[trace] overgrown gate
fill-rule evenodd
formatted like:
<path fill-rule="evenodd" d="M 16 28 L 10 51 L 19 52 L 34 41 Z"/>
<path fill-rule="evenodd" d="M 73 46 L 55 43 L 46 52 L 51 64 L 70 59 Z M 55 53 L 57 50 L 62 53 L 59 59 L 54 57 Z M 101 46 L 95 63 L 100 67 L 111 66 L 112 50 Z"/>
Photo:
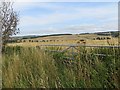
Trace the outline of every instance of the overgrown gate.
<path fill-rule="evenodd" d="M 94 48 L 92 49 L 97 48 L 101 48 L 99 49 L 104 48 L 108 49 L 107 48 L 111 49 L 109 48 L 114 49 L 118 49 L 118 52 L 120 52 L 120 46 L 110 46 L 96 45 L 81 45 L 73 44 L 59 45 L 55 44 L 57 45 L 40 45 L 41 49 L 42 49 L 49 52 L 55 52 L 53 53 L 57 52 L 61 53 L 66 52 L 68 52 L 69 56 L 70 55 L 72 56 L 67 58 L 72 59 L 74 60 L 74 56 L 77 54 L 81 53 L 79 48 Z M 93 55 L 105 57 L 106 56 L 114 56 L 116 55 L 112 55 L 108 54 L 107 55 L 103 53 L 94 53 L 95 54 Z M 89 54 L 93 54 L 93 53 L 89 53 Z"/>

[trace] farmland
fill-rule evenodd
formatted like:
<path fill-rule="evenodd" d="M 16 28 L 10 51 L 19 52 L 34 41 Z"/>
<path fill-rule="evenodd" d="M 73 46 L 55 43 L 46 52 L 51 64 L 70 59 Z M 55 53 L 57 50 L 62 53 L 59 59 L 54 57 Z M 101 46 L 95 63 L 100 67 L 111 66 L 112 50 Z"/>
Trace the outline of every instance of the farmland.
<path fill-rule="evenodd" d="M 7 45 L 11 45 L 16 46 L 16 45 L 21 46 L 35 46 L 47 44 L 83 44 L 84 41 L 86 43 L 84 44 L 91 45 L 118 45 L 118 39 L 117 37 L 105 36 L 94 34 L 88 34 L 78 35 L 75 34 L 71 35 L 67 35 L 53 36 L 41 37 L 29 39 L 30 38 L 26 39 L 17 40 L 17 43 L 11 43 Z"/>
<path fill-rule="evenodd" d="M 71 55 L 69 50 L 68 50 L 64 52 L 52 52 L 46 51 L 40 47 L 36 47 L 36 46 L 54 44 L 59 44 L 57 45 L 66 44 L 87 45 L 102 45 L 117 46 L 118 44 L 118 38 L 116 37 L 107 36 L 103 36 L 92 34 L 87 34 L 85 35 L 67 35 L 53 36 L 41 37 L 30 39 L 22 39 L 22 41 L 15 43 L 10 43 L 6 46 L 5 51 L 5 53 L 3 53 L 3 83 L 3 88 L 120 88 L 120 80 L 119 71 L 120 73 L 119 65 L 120 67 L 119 52 L 120 52 L 119 48 L 97 48 L 77 47 L 77 49 L 76 54 L 73 56 Z M 61 47 L 49 47 L 46 49 L 53 50 L 58 50 L 58 51 L 62 49 Z M 104 54 L 105 56 L 94 55 L 96 54 Z M 109 39 L 106 38 L 109 37 Z"/>
<path fill-rule="evenodd" d="M 119 6 L 117 0 L 105 1 L 94 1 L 90 0 L 86 1 L 78 0 L 59 1 L 49 0 L 45 1 L 31 0 L 16 0 L 1 0 L 0 3 L 0 62 L 1 68 L 0 72 L 1 80 L 1 89 L 25 89 L 52 89 L 72 89 L 70 88 L 77 89 L 98 88 L 102 89 L 107 88 L 118 90 L 120 89 L 120 31 L 118 30 L 120 25 L 119 20 Z"/>

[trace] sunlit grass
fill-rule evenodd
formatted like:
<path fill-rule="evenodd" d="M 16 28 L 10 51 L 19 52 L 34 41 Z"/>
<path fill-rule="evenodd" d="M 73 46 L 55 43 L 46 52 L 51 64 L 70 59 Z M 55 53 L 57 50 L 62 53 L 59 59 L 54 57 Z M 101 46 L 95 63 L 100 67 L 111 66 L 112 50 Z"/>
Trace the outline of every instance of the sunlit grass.
<path fill-rule="evenodd" d="M 65 60 L 66 54 L 67 53 L 61 53 L 53 52 L 55 53 L 50 52 L 46 52 L 38 48 L 33 47 L 29 47 L 11 46 L 10 47 L 6 47 L 6 51 L 3 55 L 3 88 L 31 88 L 29 87 L 36 88 L 59 88 L 57 87 L 66 88 L 78 88 L 76 87 L 83 88 L 104 88 L 102 87 L 109 88 L 120 88 L 119 86 L 120 80 L 119 82 L 120 77 L 119 74 L 120 70 L 119 68 L 120 64 L 119 55 L 119 49 L 99 49 L 101 48 L 95 49 L 89 49 L 80 47 L 77 55 L 75 57 L 74 55 L 74 60 Z M 108 56 L 104 57 L 100 56 L 95 56 L 94 53 L 99 53 L 115 55 L 116 56 Z M 62 50 L 59 48 L 55 48 L 55 51 L 56 50 Z M 51 50 L 54 49 L 52 46 Z M 91 53 L 93 54 L 88 54 Z"/>

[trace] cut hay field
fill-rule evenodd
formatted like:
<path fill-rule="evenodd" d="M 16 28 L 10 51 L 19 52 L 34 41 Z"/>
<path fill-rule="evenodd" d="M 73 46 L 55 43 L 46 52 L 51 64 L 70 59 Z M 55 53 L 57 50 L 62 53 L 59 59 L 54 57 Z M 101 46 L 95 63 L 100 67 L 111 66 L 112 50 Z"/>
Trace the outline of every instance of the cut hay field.
<path fill-rule="evenodd" d="M 53 36 L 42 37 L 30 39 L 22 39 L 21 42 L 17 43 L 10 43 L 7 45 L 12 46 L 17 46 L 15 45 L 22 46 L 35 46 L 49 44 L 80 44 L 95 45 L 118 45 L 118 38 L 113 37 L 109 36 L 102 36 L 94 34 L 90 34 L 80 35 L 72 34 L 74 35 L 69 35 Z M 106 38 L 111 38 L 109 39 Z"/>

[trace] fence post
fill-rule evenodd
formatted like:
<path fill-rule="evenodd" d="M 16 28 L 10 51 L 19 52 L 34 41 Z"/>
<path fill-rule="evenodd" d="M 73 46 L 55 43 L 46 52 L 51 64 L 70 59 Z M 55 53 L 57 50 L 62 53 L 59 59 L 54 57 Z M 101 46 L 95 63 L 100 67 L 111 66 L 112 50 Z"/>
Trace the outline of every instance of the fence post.
<path fill-rule="evenodd" d="M 72 48 L 72 58 L 74 61 L 74 49 L 73 51 L 74 47 L 75 46 L 71 46 Z"/>

